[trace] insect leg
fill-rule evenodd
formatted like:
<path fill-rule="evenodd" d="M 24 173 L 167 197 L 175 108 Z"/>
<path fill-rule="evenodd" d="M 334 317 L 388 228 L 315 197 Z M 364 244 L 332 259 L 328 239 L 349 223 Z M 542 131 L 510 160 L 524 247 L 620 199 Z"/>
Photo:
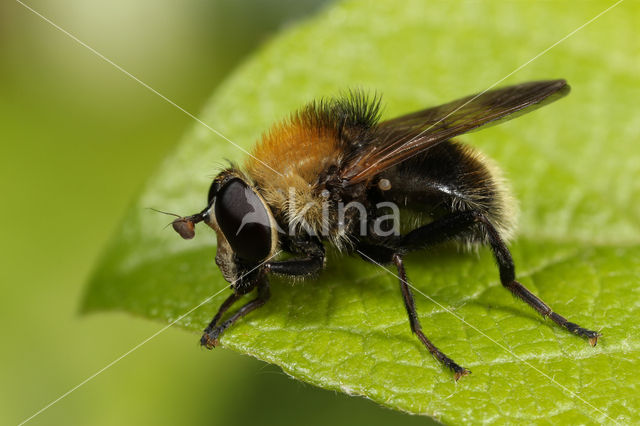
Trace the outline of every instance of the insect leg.
<path fill-rule="evenodd" d="M 267 278 L 263 277 L 258 284 L 258 296 L 243 306 L 234 314 L 228 319 L 221 324 L 210 330 L 208 326 L 201 338 L 201 344 L 209 349 L 215 347 L 218 343 L 218 338 L 224 331 L 238 320 L 254 310 L 264 305 L 270 296 L 269 284 Z M 223 304 L 224 305 L 233 297 L 229 297 Z M 234 302 L 230 302 L 229 305 Z"/>
<path fill-rule="evenodd" d="M 307 259 L 293 259 L 276 262 L 272 262 L 265 264 L 266 271 L 273 273 L 292 276 L 301 276 L 314 274 L 322 269 L 324 265 L 324 256 L 319 257 L 314 257 Z"/>
<path fill-rule="evenodd" d="M 498 232 L 495 228 L 482 214 L 478 219 L 484 224 L 494 256 L 499 266 L 501 282 L 514 296 L 522 300 L 533 308 L 543 316 L 548 317 L 557 324 L 571 332 L 580 336 L 587 338 L 592 346 L 596 346 L 600 333 L 593 331 L 583 328 L 576 324 L 569 321 L 562 316 L 553 311 L 551 308 L 519 282 L 515 280 L 515 267 L 510 253 L 504 242 L 500 237 Z"/>
<path fill-rule="evenodd" d="M 241 298 L 241 294 L 234 292 L 223 302 L 218 311 L 204 331 L 204 335 L 210 333 L 214 328 L 222 316 L 237 300 Z"/>
<path fill-rule="evenodd" d="M 600 333 L 583 328 L 552 311 L 552 309 L 515 279 L 515 268 L 511 254 L 495 227 L 482 213 L 474 211 L 467 211 L 453 214 L 412 231 L 400 239 L 399 248 L 404 251 L 425 248 L 456 237 L 471 229 L 475 224 L 480 224 L 486 233 L 488 241 L 499 269 L 501 283 L 506 288 L 516 297 L 524 301 L 543 316 L 548 317 L 556 323 L 571 332 L 588 339 L 592 346 L 596 345 Z"/>
<path fill-rule="evenodd" d="M 318 239 L 310 240 L 298 240 L 293 238 L 288 241 L 289 249 L 291 252 L 303 255 L 305 257 L 274 262 L 269 262 L 265 264 L 265 268 L 266 272 L 292 276 L 300 276 L 311 275 L 318 272 L 324 267 L 325 253 L 324 247 Z"/>
<path fill-rule="evenodd" d="M 393 254 L 393 261 L 397 268 L 400 281 L 400 286 L 404 302 L 409 318 L 411 330 L 422 342 L 432 355 L 446 367 L 452 370 L 456 381 L 461 377 L 470 373 L 470 371 L 460 366 L 438 349 L 424 334 L 417 314 L 412 291 L 408 284 L 408 280 L 401 255 Z"/>

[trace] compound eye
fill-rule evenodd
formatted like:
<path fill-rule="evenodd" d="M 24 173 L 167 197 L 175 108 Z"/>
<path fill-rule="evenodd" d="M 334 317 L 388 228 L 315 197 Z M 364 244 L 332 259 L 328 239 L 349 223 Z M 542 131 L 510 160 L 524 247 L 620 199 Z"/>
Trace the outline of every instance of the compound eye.
<path fill-rule="evenodd" d="M 210 206 L 219 189 L 219 184 L 215 179 L 210 186 L 208 193 L 207 200 L 209 206 Z"/>
<path fill-rule="evenodd" d="M 270 223 L 270 214 L 261 198 L 242 180 L 236 178 L 225 184 L 216 194 L 215 207 L 215 215 L 217 223 L 236 255 L 243 260 L 255 262 L 262 261 L 270 254 L 272 239 Z"/>

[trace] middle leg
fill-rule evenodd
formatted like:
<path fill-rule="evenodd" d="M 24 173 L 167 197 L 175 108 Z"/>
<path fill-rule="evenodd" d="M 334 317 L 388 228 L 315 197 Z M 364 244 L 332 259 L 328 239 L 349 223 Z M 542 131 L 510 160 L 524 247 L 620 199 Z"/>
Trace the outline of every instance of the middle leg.
<path fill-rule="evenodd" d="M 413 294 L 408 283 L 408 278 L 403 263 L 401 255 L 394 253 L 392 259 L 397 268 L 400 281 L 400 285 L 404 302 L 409 318 L 411 330 L 421 341 L 433 356 L 445 366 L 454 372 L 454 377 L 456 381 L 461 377 L 470 374 L 470 370 L 460 366 L 438 349 L 424 334 L 417 314 Z"/>

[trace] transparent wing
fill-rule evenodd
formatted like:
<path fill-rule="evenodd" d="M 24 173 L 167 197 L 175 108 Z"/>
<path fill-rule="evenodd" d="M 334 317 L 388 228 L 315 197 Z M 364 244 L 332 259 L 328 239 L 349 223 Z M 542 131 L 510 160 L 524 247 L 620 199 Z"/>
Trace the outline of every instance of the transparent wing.
<path fill-rule="evenodd" d="M 380 123 L 377 128 L 372 140 L 350 154 L 343 163 L 341 177 L 349 183 L 357 183 L 367 180 L 380 172 L 441 142 L 470 131 L 512 119 L 532 111 L 567 95 L 571 89 L 564 79 L 546 81 L 530 82 L 484 92 L 457 100 L 443 105 L 419 111 Z"/>

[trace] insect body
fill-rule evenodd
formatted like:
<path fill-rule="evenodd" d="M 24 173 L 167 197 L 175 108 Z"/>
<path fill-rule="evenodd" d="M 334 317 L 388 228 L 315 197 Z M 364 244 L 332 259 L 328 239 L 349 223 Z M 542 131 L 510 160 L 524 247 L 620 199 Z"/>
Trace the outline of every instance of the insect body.
<path fill-rule="evenodd" d="M 265 303 L 269 297 L 268 274 L 305 277 L 323 270 L 325 260 L 324 242 L 374 263 L 395 265 L 411 329 L 434 356 L 454 373 L 456 380 L 469 372 L 439 350 L 422 331 L 403 262 L 405 254 L 451 241 L 467 246 L 488 245 L 496 260 L 502 285 L 514 295 L 562 327 L 596 344 L 599 334 L 568 321 L 515 280 L 515 267 L 506 244 L 515 228 L 514 202 L 496 166 L 477 151 L 451 138 L 461 134 L 524 114 L 566 95 L 570 88 L 563 79 L 528 83 L 494 90 L 386 121 L 379 122 L 379 100 L 356 92 L 340 98 L 311 103 L 263 135 L 242 171 L 233 166 L 221 172 L 211 184 L 206 208 L 197 214 L 175 220 L 172 227 L 185 238 L 193 238 L 195 223 L 204 222 L 216 231 L 218 240 L 216 262 L 233 290 L 202 335 L 201 344 L 213 348 L 222 333 L 237 320 Z M 221 321 L 223 315 L 239 298 L 255 289 L 258 295 L 225 321 Z M 292 259 L 272 260 L 281 250 L 294 254 Z"/>

